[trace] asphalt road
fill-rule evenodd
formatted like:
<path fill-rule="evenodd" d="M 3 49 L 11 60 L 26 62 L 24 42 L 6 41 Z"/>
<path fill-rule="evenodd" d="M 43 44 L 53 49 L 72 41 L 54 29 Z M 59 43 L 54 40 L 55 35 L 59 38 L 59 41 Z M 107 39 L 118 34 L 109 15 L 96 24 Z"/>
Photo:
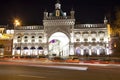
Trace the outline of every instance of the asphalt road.
<path fill-rule="evenodd" d="M 43 65 L 39 64 L 32 64 L 14 63 L 6 62 L 3 64 L 4 63 L 0 63 L 0 80 L 120 80 L 120 67 L 110 66 L 89 66 L 67 65 L 61 64 L 63 65 L 51 64 L 47 65 L 41 64 Z M 88 69 L 86 70 L 69 69 L 63 68 L 59 68 L 58 66 L 64 67 L 65 66 L 69 67 L 70 66 L 77 68 L 80 67 L 88 67 Z M 52 66 L 54 67 L 51 67 Z"/>

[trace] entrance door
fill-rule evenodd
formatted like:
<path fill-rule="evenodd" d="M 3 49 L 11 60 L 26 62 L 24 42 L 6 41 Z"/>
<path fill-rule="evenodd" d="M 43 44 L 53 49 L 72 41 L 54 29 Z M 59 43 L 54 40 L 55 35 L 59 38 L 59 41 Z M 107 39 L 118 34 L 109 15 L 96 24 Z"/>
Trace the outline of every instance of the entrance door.
<path fill-rule="evenodd" d="M 52 34 L 50 38 L 49 39 L 49 55 L 52 56 L 58 56 L 62 57 L 65 56 L 69 56 L 69 39 L 64 33 L 60 32 L 55 32 L 57 33 Z"/>

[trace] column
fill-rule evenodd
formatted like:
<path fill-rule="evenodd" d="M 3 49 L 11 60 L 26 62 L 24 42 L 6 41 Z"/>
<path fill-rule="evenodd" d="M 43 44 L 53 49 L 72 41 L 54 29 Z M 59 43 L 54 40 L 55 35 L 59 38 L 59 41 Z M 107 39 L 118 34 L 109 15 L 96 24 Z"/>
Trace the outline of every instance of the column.
<path fill-rule="evenodd" d="M 74 55 L 74 45 L 72 45 L 74 44 L 70 45 L 70 54 L 68 55 Z"/>
<path fill-rule="evenodd" d="M 84 51 L 85 50 L 81 49 L 81 55 L 84 55 Z"/>
<path fill-rule="evenodd" d="M 92 55 L 91 49 L 89 49 L 89 55 Z"/>
<path fill-rule="evenodd" d="M 44 45 L 44 55 L 47 55 L 48 53 L 48 49 L 47 45 Z M 48 46 L 49 46 L 49 45 L 48 44 Z"/>
<path fill-rule="evenodd" d="M 97 49 L 97 55 L 100 55 L 100 51 L 101 50 Z"/>
<path fill-rule="evenodd" d="M 109 50 L 109 48 L 106 48 L 106 54 L 109 55 L 110 55 Z"/>

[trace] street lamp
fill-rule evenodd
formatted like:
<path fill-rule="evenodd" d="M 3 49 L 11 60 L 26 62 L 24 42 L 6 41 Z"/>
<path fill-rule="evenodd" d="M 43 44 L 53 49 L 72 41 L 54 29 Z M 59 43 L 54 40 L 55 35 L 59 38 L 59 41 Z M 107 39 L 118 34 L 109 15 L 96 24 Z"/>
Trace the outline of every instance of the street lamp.
<path fill-rule="evenodd" d="M 14 26 L 16 27 L 21 25 L 21 22 L 17 19 L 15 19 L 14 22 Z"/>

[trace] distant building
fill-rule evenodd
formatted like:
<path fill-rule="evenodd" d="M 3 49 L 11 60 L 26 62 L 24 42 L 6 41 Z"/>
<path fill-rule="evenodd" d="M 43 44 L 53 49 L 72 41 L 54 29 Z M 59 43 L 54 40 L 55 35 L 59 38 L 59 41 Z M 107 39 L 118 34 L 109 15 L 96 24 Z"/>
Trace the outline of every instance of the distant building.
<path fill-rule="evenodd" d="M 107 23 L 107 19 L 105 17 L 104 22 L 105 23 L 99 24 L 100 23 L 94 24 L 75 24 L 75 19 L 74 14 L 75 16 L 75 11 L 73 10 L 70 11 L 70 15 L 67 15 L 67 13 L 62 11 L 61 6 L 61 5 L 58 1 L 55 5 L 55 9 L 52 13 L 48 13 L 46 10 L 44 13 L 43 25 L 41 26 L 37 25 L 33 26 L 25 26 L 15 27 L 14 30 L 13 46 L 13 50 L 12 55 L 17 56 L 35 56 L 46 55 L 50 57 L 57 56 L 64 57 L 68 57 L 71 55 L 86 56 L 105 55 L 110 55 L 109 48 L 109 38 L 110 40 L 109 29 L 110 25 Z"/>
<path fill-rule="evenodd" d="M 0 25 L 0 57 L 6 57 L 4 56 L 9 57 L 12 55 L 12 50 L 13 46 L 12 48 L 13 41 L 12 43 L 13 38 L 13 34 L 11 34 L 11 35 L 6 33 L 8 30 L 7 31 L 8 27 L 7 25 Z M 13 29 L 12 31 L 14 31 Z"/>

